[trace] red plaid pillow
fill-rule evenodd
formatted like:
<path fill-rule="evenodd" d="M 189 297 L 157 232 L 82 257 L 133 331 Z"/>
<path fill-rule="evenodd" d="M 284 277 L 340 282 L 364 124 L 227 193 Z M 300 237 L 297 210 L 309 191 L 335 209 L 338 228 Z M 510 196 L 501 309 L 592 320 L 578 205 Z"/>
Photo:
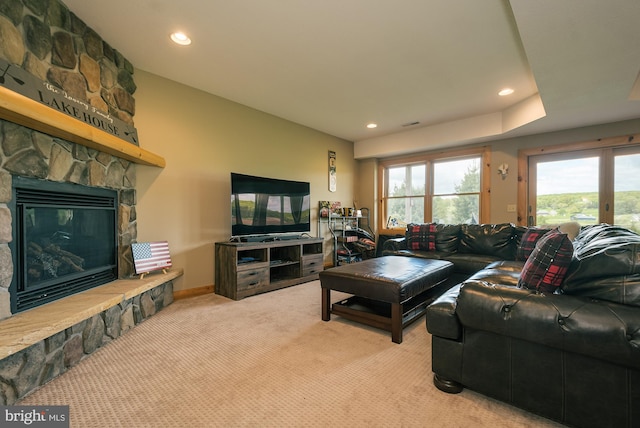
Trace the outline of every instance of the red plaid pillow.
<path fill-rule="evenodd" d="M 408 224 L 406 234 L 407 250 L 416 250 L 435 251 L 436 223 L 428 223 L 426 224 Z"/>
<path fill-rule="evenodd" d="M 552 293 L 561 286 L 572 258 L 573 252 L 573 246 L 567 235 L 559 232 L 556 228 L 539 239 L 534 249 L 523 267 L 519 280 L 518 285 L 522 287 L 548 293 Z"/>
<path fill-rule="evenodd" d="M 553 229 L 545 228 L 537 228 L 531 227 L 526 230 L 523 235 L 519 246 L 517 250 L 516 256 L 516 260 L 523 261 L 527 260 L 534 249 L 537 242 L 542 237 L 547 233 Z"/>

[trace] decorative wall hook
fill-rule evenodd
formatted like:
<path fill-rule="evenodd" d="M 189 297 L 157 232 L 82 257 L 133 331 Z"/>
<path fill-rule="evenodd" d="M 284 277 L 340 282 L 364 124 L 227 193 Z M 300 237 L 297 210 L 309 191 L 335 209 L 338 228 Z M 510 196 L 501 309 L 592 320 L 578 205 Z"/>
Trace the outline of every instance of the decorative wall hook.
<path fill-rule="evenodd" d="M 498 174 L 501 175 L 502 179 L 504 180 L 508 174 L 508 171 L 509 165 L 505 163 L 502 163 L 498 168 Z"/>

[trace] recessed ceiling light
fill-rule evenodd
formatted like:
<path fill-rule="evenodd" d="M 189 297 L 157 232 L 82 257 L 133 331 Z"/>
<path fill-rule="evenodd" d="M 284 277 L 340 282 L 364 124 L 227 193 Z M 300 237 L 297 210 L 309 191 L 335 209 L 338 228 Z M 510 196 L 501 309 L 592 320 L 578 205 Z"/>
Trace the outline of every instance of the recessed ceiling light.
<path fill-rule="evenodd" d="M 378 125 L 375 123 L 370 123 L 366 125 L 368 127 L 366 128 L 372 129 L 376 128 Z"/>
<path fill-rule="evenodd" d="M 176 43 L 180 45 L 186 46 L 191 44 L 191 39 L 185 34 L 181 32 L 175 32 L 170 35 L 171 40 Z"/>
<path fill-rule="evenodd" d="M 514 90 L 510 88 L 504 88 L 497 94 L 501 96 L 506 96 L 514 93 Z"/>

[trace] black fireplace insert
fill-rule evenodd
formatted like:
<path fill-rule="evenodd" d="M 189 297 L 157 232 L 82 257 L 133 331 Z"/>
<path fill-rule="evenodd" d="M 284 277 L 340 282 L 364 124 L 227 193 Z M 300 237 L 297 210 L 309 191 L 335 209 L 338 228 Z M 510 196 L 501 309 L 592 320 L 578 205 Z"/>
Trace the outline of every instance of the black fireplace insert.
<path fill-rule="evenodd" d="M 14 274 L 10 290 L 12 313 L 16 313 L 98 286 L 116 279 L 118 258 L 117 219 L 118 195 L 116 190 L 13 176 L 13 197 L 10 206 L 13 218 L 13 240 L 11 246 L 14 263 Z"/>

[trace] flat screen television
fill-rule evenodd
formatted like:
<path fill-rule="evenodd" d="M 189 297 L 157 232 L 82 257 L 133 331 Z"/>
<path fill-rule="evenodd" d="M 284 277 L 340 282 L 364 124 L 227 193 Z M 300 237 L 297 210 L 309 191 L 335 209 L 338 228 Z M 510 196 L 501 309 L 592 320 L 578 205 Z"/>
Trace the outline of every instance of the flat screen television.
<path fill-rule="evenodd" d="M 236 173 L 231 173 L 231 200 L 232 234 L 235 237 L 254 235 L 286 234 L 310 232 L 310 183 L 272 178 L 254 176 Z"/>

